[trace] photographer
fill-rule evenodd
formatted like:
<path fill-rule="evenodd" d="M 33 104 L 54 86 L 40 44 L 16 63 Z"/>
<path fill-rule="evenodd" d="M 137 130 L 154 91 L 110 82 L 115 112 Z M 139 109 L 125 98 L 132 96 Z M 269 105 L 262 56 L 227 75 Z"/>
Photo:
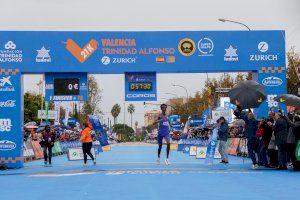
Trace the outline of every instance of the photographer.
<path fill-rule="evenodd" d="M 218 130 L 218 134 L 220 142 L 219 141 L 219 146 L 218 150 L 220 154 L 222 159 L 220 163 L 226 164 L 230 163 L 228 161 L 228 157 L 226 144 L 228 137 L 228 125 L 224 117 L 220 117 L 217 121 Z"/>

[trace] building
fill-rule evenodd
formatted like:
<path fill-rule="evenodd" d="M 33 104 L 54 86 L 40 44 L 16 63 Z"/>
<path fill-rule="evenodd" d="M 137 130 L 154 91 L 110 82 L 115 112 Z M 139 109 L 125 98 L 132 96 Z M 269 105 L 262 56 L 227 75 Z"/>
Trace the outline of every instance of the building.
<path fill-rule="evenodd" d="M 144 116 L 144 126 L 146 127 L 153 124 L 158 118 L 160 113 L 160 111 L 158 110 L 153 110 L 146 112 Z"/>

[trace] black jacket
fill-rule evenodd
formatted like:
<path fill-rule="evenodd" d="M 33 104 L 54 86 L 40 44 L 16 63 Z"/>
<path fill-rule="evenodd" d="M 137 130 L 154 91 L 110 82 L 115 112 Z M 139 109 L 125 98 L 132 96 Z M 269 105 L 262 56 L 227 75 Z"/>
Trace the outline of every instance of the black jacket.
<path fill-rule="evenodd" d="M 276 145 L 281 145 L 286 143 L 287 141 L 288 125 L 288 124 L 285 118 L 283 117 L 281 117 L 275 121 L 275 125 L 273 127 L 275 138 Z"/>

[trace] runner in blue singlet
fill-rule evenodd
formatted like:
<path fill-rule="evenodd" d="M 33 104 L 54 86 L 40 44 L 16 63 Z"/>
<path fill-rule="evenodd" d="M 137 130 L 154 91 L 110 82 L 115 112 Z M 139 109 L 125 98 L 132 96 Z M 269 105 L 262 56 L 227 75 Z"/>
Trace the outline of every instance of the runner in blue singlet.
<path fill-rule="evenodd" d="M 159 144 L 158 151 L 158 157 L 157 161 L 159 165 L 160 161 L 160 155 L 162 147 L 163 141 L 164 138 L 167 144 L 167 156 L 165 162 L 166 166 L 170 164 L 169 160 L 170 144 L 170 127 L 168 119 L 168 117 L 166 114 L 167 105 L 166 104 L 162 104 L 160 107 L 162 112 L 159 117 L 157 121 L 154 123 L 159 123 L 158 136 L 158 146 Z"/>

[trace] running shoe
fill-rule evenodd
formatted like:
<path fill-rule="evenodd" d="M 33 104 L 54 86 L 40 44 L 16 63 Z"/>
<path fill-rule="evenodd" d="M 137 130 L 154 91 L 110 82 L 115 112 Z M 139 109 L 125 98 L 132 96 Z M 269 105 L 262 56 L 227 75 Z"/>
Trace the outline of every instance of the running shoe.
<path fill-rule="evenodd" d="M 166 165 L 170 165 L 170 163 L 169 159 L 165 159 L 165 163 Z"/>
<path fill-rule="evenodd" d="M 254 170 L 258 168 L 258 164 L 253 164 L 252 167 L 253 171 Z"/>

